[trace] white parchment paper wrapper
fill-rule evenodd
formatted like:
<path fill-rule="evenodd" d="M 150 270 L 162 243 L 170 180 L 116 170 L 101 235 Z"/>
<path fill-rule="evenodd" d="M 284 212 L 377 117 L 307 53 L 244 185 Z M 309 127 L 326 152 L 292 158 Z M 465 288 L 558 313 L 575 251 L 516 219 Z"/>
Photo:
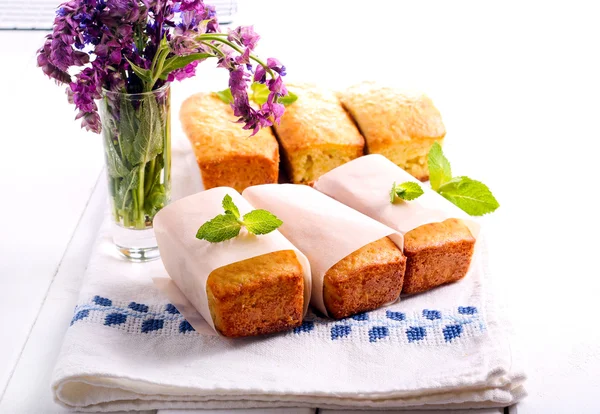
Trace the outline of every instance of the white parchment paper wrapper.
<path fill-rule="evenodd" d="M 268 210 L 282 220 L 283 224 L 278 230 L 304 253 L 310 262 L 312 274 L 312 305 L 327 316 L 323 298 L 323 279 L 326 272 L 335 264 L 345 257 L 362 247 L 388 235 L 401 249 L 403 245 L 403 236 L 392 229 L 330 198 L 308 186 L 289 184 L 266 184 L 247 188 L 242 194 L 254 207 Z"/>
<path fill-rule="evenodd" d="M 207 325 L 216 333 L 209 309 L 206 290 L 207 279 L 212 271 L 226 265 L 276 251 L 293 250 L 304 270 L 304 314 L 306 313 L 310 299 L 311 285 L 311 274 L 309 262 L 306 256 L 302 253 L 278 231 L 259 236 L 251 235 L 243 228 L 238 237 L 219 243 L 212 243 L 196 239 L 197 230 L 204 223 L 219 214 L 223 214 L 222 201 L 225 195 L 229 194 L 243 215 L 255 208 L 234 189 L 226 187 L 218 187 L 195 194 L 179 200 L 162 209 L 154 218 L 154 229 L 162 260 L 171 280 L 164 278 L 154 281 L 195 329 L 200 332 L 207 332 Z"/>
<path fill-rule="evenodd" d="M 479 224 L 459 208 L 429 188 L 421 184 L 424 194 L 415 200 L 405 202 L 401 201 L 391 204 L 389 195 L 393 182 L 400 183 L 408 181 L 421 183 L 382 155 L 373 154 L 361 157 L 334 169 L 320 177 L 314 184 L 314 188 L 327 195 L 404 234 L 413 229 L 424 224 L 443 221 L 449 218 L 459 218 L 468 226 L 473 236 L 477 239 L 480 228 Z"/>

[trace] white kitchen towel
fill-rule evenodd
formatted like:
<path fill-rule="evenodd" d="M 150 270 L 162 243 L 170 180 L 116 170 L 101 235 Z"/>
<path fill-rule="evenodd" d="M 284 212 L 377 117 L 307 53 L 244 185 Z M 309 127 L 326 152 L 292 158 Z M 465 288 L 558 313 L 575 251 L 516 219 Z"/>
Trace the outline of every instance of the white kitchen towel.
<path fill-rule="evenodd" d="M 410 296 L 391 306 L 338 321 L 324 319 L 310 312 L 301 326 L 289 332 L 247 339 L 228 339 L 197 332 L 153 285 L 152 276 L 165 275 L 161 260 L 148 263 L 130 263 L 119 257 L 110 242 L 108 220 L 100 234 L 85 275 L 79 300 L 54 371 L 52 386 L 56 400 L 65 406 L 82 411 L 109 411 L 172 408 L 328 407 L 333 408 L 468 408 L 508 406 L 524 397 L 523 376 L 507 333 L 508 327 L 496 310 L 490 288 L 490 273 L 486 266 L 485 240 L 479 244 L 471 271 L 463 280 L 419 295 Z M 180 139 L 173 151 L 174 190 L 178 197 L 199 189 L 198 171 L 190 147 Z"/>

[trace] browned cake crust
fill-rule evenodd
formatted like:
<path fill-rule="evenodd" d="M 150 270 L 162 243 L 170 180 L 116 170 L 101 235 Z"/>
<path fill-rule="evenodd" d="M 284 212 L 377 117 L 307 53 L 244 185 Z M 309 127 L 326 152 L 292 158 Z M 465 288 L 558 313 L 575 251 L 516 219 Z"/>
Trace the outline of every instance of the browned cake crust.
<path fill-rule="evenodd" d="M 298 100 L 291 105 L 287 107 L 279 125 L 274 125 L 282 150 L 283 160 L 292 182 L 306 184 L 315 180 L 332 169 L 363 155 L 364 140 L 350 117 L 343 108 L 337 97 L 332 91 L 309 84 L 288 85 L 290 90 L 298 95 Z"/>
<path fill-rule="evenodd" d="M 254 136 L 250 137 L 250 131 L 242 129 L 241 124 L 235 123 L 236 119 L 230 107 L 213 94 L 207 93 L 200 93 L 190 97 L 182 104 L 180 115 L 183 130 L 192 144 L 201 173 L 205 189 L 221 186 L 230 186 L 241 192 L 248 186 L 277 182 L 279 167 L 279 153 L 277 141 L 270 128 L 264 128 Z"/>
<path fill-rule="evenodd" d="M 327 271 L 324 277 L 324 300 L 329 316 L 338 319 L 350 316 L 354 314 L 375 309 L 398 298 L 402 289 L 404 275 L 406 264 L 406 258 L 401 251 L 387 236 L 363 247 L 352 253 L 337 263 Z"/>
<path fill-rule="evenodd" d="M 460 219 L 449 219 L 442 222 L 426 224 L 418 227 L 406 233 L 404 241 L 404 252 L 407 258 L 406 270 L 402 294 L 411 294 L 425 291 L 441 285 L 457 281 L 463 278 L 468 270 L 474 250 L 475 240 L 466 225 Z"/>
<path fill-rule="evenodd" d="M 294 252 L 288 250 L 266 254 L 228 265 L 213 271 L 209 276 L 206 287 L 210 312 L 216 329 L 226 337 L 241 337 L 272 333 L 299 326 L 302 322 L 304 303 L 304 278 L 302 268 Z"/>
<path fill-rule="evenodd" d="M 428 178 L 427 155 L 434 142 L 442 143 L 446 133 L 444 125 L 440 114 L 430 98 L 423 94 L 416 94 L 388 87 L 383 87 L 373 82 L 364 82 L 350 88 L 339 94 L 342 103 L 355 120 L 366 140 L 366 151 L 370 154 L 381 154 L 420 180 L 425 182 Z"/>

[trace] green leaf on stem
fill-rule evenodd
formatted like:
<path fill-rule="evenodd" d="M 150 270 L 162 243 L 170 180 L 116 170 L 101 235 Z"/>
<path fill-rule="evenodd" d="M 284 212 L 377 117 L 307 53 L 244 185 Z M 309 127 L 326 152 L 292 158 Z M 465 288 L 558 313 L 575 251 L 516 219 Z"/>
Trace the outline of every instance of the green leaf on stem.
<path fill-rule="evenodd" d="M 255 82 L 250 85 L 251 92 L 249 95 L 249 100 L 259 105 L 262 105 L 267 102 L 270 92 L 267 85 Z M 278 103 L 288 106 L 295 102 L 299 97 L 293 93 L 289 91 L 287 95 L 278 98 Z M 215 93 L 224 103 L 229 104 L 233 103 L 233 97 L 229 88 Z"/>
<path fill-rule="evenodd" d="M 238 208 L 234 203 L 231 196 L 228 193 L 224 198 L 222 202 L 222 206 L 226 213 L 230 213 L 233 214 L 236 219 L 240 219 L 240 213 Z"/>
<path fill-rule="evenodd" d="M 149 194 L 146 198 L 144 204 L 144 210 L 150 217 L 154 216 L 157 212 L 165 206 L 167 200 L 166 197 L 166 191 L 164 185 L 159 184 L 153 186 Z"/>
<path fill-rule="evenodd" d="M 233 97 L 230 89 L 228 88 L 226 89 L 215 93 L 224 103 L 229 104 L 233 103 Z"/>
<path fill-rule="evenodd" d="M 273 214 L 266 210 L 258 209 L 250 212 L 243 216 L 243 223 L 249 232 L 256 235 L 261 235 L 270 233 L 282 225 L 284 223 Z"/>
<path fill-rule="evenodd" d="M 133 149 L 133 144 L 138 127 L 138 123 L 133 105 L 129 99 L 123 99 L 121 102 L 120 113 L 119 130 L 120 134 L 119 139 L 119 144 L 121 149 L 123 160 L 129 160 L 131 163 L 131 157 Z"/>
<path fill-rule="evenodd" d="M 132 198 L 131 191 L 136 189 L 138 184 L 138 177 L 139 167 L 135 166 L 121 181 L 117 193 L 116 192 L 115 202 L 120 210 L 126 210 L 131 206 Z"/>
<path fill-rule="evenodd" d="M 113 143 L 108 130 L 104 129 L 103 134 L 105 141 L 105 152 L 108 171 L 110 178 L 121 178 L 126 176 L 129 171 L 121 159 Z"/>
<path fill-rule="evenodd" d="M 164 134 L 161 113 L 156 100 L 154 96 L 150 95 L 145 97 L 140 106 L 139 113 L 139 127 L 136 134 L 130 159 L 133 165 L 145 164 L 155 157 L 163 151 Z"/>
<path fill-rule="evenodd" d="M 394 182 L 390 192 L 390 201 L 393 205 L 398 199 L 408 201 L 414 200 L 424 194 L 424 192 L 418 183 L 408 181 L 400 184 L 397 184 Z"/>
<path fill-rule="evenodd" d="M 135 64 L 128 59 L 126 57 L 126 59 L 130 65 L 133 71 L 143 82 L 148 83 L 152 82 L 152 74 L 150 70 L 146 69 L 143 68 Z"/>
<path fill-rule="evenodd" d="M 267 85 L 256 82 L 251 84 L 252 95 L 251 93 L 250 99 L 256 103 L 262 105 L 267 102 L 268 98 L 270 92 Z"/>
<path fill-rule="evenodd" d="M 451 167 L 449 162 L 443 153 L 441 145 L 437 142 L 434 142 L 428 154 L 428 166 L 431 186 L 433 190 L 437 191 L 440 187 L 452 179 Z"/>
<path fill-rule="evenodd" d="M 212 243 L 221 242 L 236 237 L 240 232 L 242 225 L 231 213 L 228 213 L 219 215 L 203 224 L 197 231 L 196 238 Z"/>
<path fill-rule="evenodd" d="M 197 60 L 205 59 L 209 57 L 213 57 L 213 54 L 203 53 L 194 53 L 189 55 L 183 56 L 176 56 L 166 59 L 163 66 L 162 70 L 159 76 L 159 79 L 166 80 L 169 74 L 175 70 L 180 69 Z"/>
<path fill-rule="evenodd" d="M 298 96 L 292 92 L 288 90 L 288 94 L 279 98 L 277 101 L 285 106 L 288 106 L 294 103 L 298 98 Z"/>
<path fill-rule="evenodd" d="M 454 178 L 439 188 L 438 193 L 467 213 L 472 216 L 480 216 L 495 211 L 500 205 L 487 186 L 480 182 L 464 176 L 460 176 Z"/>

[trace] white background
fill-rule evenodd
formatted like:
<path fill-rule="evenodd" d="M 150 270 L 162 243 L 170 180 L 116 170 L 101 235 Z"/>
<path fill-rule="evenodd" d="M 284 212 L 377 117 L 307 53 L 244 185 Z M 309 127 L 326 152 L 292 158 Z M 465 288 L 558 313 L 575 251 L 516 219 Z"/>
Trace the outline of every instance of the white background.
<path fill-rule="evenodd" d="M 484 220 L 489 237 L 495 279 L 528 361 L 528 398 L 515 409 L 521 413 L 598 413 L 600 404 L 595 395 L 600 388 L 600 269 L 600 229 L 598 197 L 600 118 L 600 27 L 594 2 L 516 2 L 274 1 L 241 1 L 237 23 L 252 24 L 262 37 L 258 54 L 279 58 L 288 68 L 288 81 L 314 81 L 338 88 L 368 78 L 429 93 L 441 112 L 448 132 L 445 149 L 456 175 L 468 175 L 491 186 L 502 207 Z M 101 143 L 97 136 L 80 131 L 64 93 L 35 68 L 35 51 L 42 43 L 43 32 L 0 32 L 0 178 L 0 412 L 59 412 L 51 402 L 48 378 L 70 317 L 89 251 L 104 210 Z M 174 120 L 180 99 L 199 90 L 225 89 L 227 75 L 205 62 L 195 79 L 174 85 Z"/>

